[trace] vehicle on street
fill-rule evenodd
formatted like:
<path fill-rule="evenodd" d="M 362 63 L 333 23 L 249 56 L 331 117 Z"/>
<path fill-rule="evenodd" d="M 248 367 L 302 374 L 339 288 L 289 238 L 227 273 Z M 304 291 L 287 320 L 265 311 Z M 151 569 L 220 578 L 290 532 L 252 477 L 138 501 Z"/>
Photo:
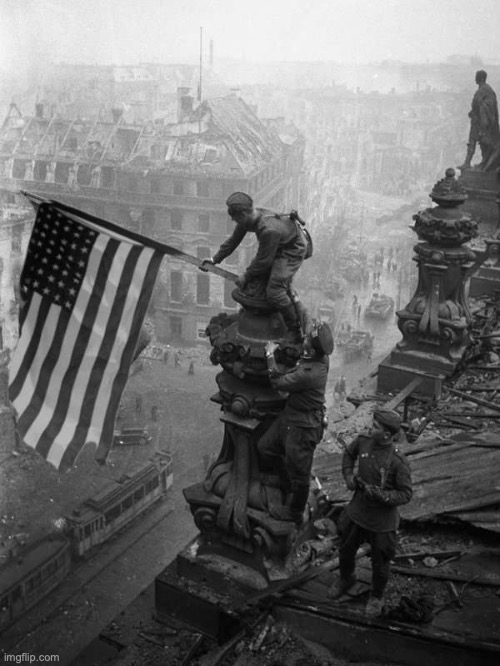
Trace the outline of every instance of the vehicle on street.
<path fill-rule="evenodd" d="M 347 362 L 355 360 L 355 358 L 364 354 L 369 354 L 373 347 L 373 336 L 368 331 L 358 330 L 352 331 L 349 339 L 344 346 L 344 357 Z"/>
<path fill-rule="evenodd" d="M 381 319 L 386 319 L 394 310 L 394 300 L 390 297 L 386 295 L 374 293 L 371 300 L 364 313 L 365 317 Z"/>
<path fill-rule="evenodd" d="M 113 447 L 119 446 L 138 445 L 145 445 L 151 441 L 152 437 L 151 433 L 145 428 L 130 427 L 128 428 L 122 428 L 122 430 L 114 433 L 113 440 Z"/>

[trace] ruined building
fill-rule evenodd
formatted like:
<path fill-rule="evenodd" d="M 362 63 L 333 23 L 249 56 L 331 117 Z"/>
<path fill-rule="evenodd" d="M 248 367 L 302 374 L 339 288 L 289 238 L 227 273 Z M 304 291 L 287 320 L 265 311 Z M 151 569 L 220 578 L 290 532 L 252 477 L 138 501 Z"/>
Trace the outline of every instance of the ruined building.
<path fill-rule="evenodd" d="M 197 106 L 187 87 L 177 91 L 177 119 L 172 124 L 164 120 L 129 123 L 120 108 L 112 108 L 105 119 L 66 119 L 40 102 L 33 117 L 24 115 L 17 105 L 12 104 L 0 131 L 0 202 L 3 206 L 25 204 L 21 190 L 57 200 L 146 235 L 202 258 L 209 257 L 232 230 L 233 224 L 227 215 L 225 201 L 230 192 L 241 190 L 248 192 L 260 206 L 285 211 L 300 205 L 304 141 L 295 128 L 280 119 L 261 121 L 250 107 L 237 94 L 206 100 Z M 150 314 L 155 321 L 157 341 L 192 344 L 202 339 L 211 316 L 223 310 L 235 311 L 229 288 L 220 280 L 174 261 L 164 262 Z M 245 245 L 227 261 L 232 271 L 238 272 L 248 261 L 249 247 Z M 31 226 L 29 221 L 15 232 L 24 239 L 17 242 L 20 257 Z M 14 271 L 10 271 L 8 281 L 13 284 Z M 2 303 L 2 320 L 6 309 Z"/>

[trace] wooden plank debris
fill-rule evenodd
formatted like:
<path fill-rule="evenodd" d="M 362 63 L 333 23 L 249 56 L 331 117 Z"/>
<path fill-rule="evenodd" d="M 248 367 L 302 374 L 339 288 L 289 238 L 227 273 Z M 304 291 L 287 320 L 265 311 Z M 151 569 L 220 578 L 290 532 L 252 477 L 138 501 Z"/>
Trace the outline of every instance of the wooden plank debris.
<path fill-rule="evenodd" d="M 412 393 L 417 390 L 424 381 L 424 377 L 415 377 L 411 382 L 395 395 L 392 399 L 385 403 L 384 408 L 389 409 L 394 409 L 402 403 Z"/>
<path fill-rule="evenodd" d="M 449 387 L 448 391 L 454 395 L 470 402 L 473 402 L 479 405 L 487 407 L 500 413 L 500 404 L 494 403 L 490 401 L 483 400 L 474 396 L 468 395 L 468 394 Z"/>
<path fill-rule="evenodd" d="M 420 521 L 439 518 L 449 523 L 451 519 L 469 522 L 475 526 L 495 532 L 500 532 L 500 482 L 497 477 L 500 466 L 500 438 L 497 433 L 457 433 L 445 439 L 436 439 L 418 447 L 407 443 L 401 446 L 411 466 L 414 492 L 412 502 L 399 508 L 403 519 Z M 339 501 L 349 501 L 351 494 L 346 490 L 341 471 L 342 453 L 320 454 L 315 460 L 315 471 L 321 480 L 329 497 Z"/>

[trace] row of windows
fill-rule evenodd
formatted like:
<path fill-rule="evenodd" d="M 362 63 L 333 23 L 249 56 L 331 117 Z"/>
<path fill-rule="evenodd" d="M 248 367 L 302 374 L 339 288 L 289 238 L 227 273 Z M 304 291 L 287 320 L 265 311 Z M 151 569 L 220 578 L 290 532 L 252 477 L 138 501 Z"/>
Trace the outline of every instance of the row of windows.
<path fill-rule="evenodd" d="M 171 340 L 178 340 L 182 339 L 183 330 L 182 323 L 182 317 L 173 315 L 169 317 L 170 328 L 170 332 Z M 198 340 L 202 340 L 206 339 L 206 333 L 205 333 L 208 323 L 209 322 L 197 322 L 196 327 L 196 337 Z"/>
<path fill-rule="evenodd" d="M 17 159 L 12 162 L 11 173 L 6 173 L 7 167 L 4 160 L 3 170 L 6 175 L 16 179 L 67 184 L 75 183 L 83 187 L 112 188 L 116 186 L 116 172 L 113 167 L 82 163 L 77 166 L 69 162 L 52 162 L 41 160 L 33 161 L 22 159 Z M 210 197 L 211 193 L 210 182 L 204 180 L 193 183 L 185 180 L 174 180 L 170 189 L 165 186 L 170 182 L 166 179 L 155 178 L 149 181 L 149 192 L 153 194 L 165 194 L 172 193 L 178 196 L 184 195 L 205 198 Z M 138 192 L 143 190 L 140 175 L 133 173 L 121 174 L 119 189 L 129 192 Z M 227 194 L 234 190 L 232 184 L 227 183 Z M 218 188 L 217 196 L 222 196 Z M 148 189 L 146 183 L 144 193 Z"/>
<path fill-rule="evenodd" d="M 185 291 L 183 288 L 183 275 L 182 271 L 171 271 L 170 276 L 170 301 L 177 303 L 181 303 L 185 295 Z M 196 303 L 199 305 L 210 305 L 210 276 L 206 274 L 198 274 L 196 288 Z M 235 305 L 231 295 L 234 288 L 234 283 L 224 280 L 224 306 L 229 308 Z"/>
<path fill-rule="evenodd" d="M 107 522 L 110 523 L 115 520 L 124 512 L 132 507 L 134 503 L 138 502 L 143 499 L 144 496 L 153 492 L 159 485 L 159 476 L 155 476 L 143 486 L 142 486 L 124 499 L 118 504 L 107 511 L 105 515 Z"/>
<path fill-rule="evenodd" d="M 64 566 L 65 559 L 65 555 L 61 554 L 49 562 L 39 571 L 27 580 L 25 587 L 25 593 L 30 594 L 48 578 L 52 577 L 58 570 Z"/>

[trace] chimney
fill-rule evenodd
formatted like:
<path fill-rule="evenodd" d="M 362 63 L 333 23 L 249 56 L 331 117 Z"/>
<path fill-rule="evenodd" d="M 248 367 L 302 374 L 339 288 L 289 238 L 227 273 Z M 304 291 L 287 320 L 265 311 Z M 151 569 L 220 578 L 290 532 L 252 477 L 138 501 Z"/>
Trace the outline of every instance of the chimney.
<path fill-rule="evenodd" d="M 214 61 L 214 44 L 213 40 L 210 40 L 209 47 L 209 66 L 212 70 L 213 67 Z"/>
<path fill-rule="evenodd" d="M 188 120 L 193 110 L 193 97 L 189 95 L 190 89 L 189 87 L 178 87 L 177 92 L 177 122 L 184 122 Z"/>

